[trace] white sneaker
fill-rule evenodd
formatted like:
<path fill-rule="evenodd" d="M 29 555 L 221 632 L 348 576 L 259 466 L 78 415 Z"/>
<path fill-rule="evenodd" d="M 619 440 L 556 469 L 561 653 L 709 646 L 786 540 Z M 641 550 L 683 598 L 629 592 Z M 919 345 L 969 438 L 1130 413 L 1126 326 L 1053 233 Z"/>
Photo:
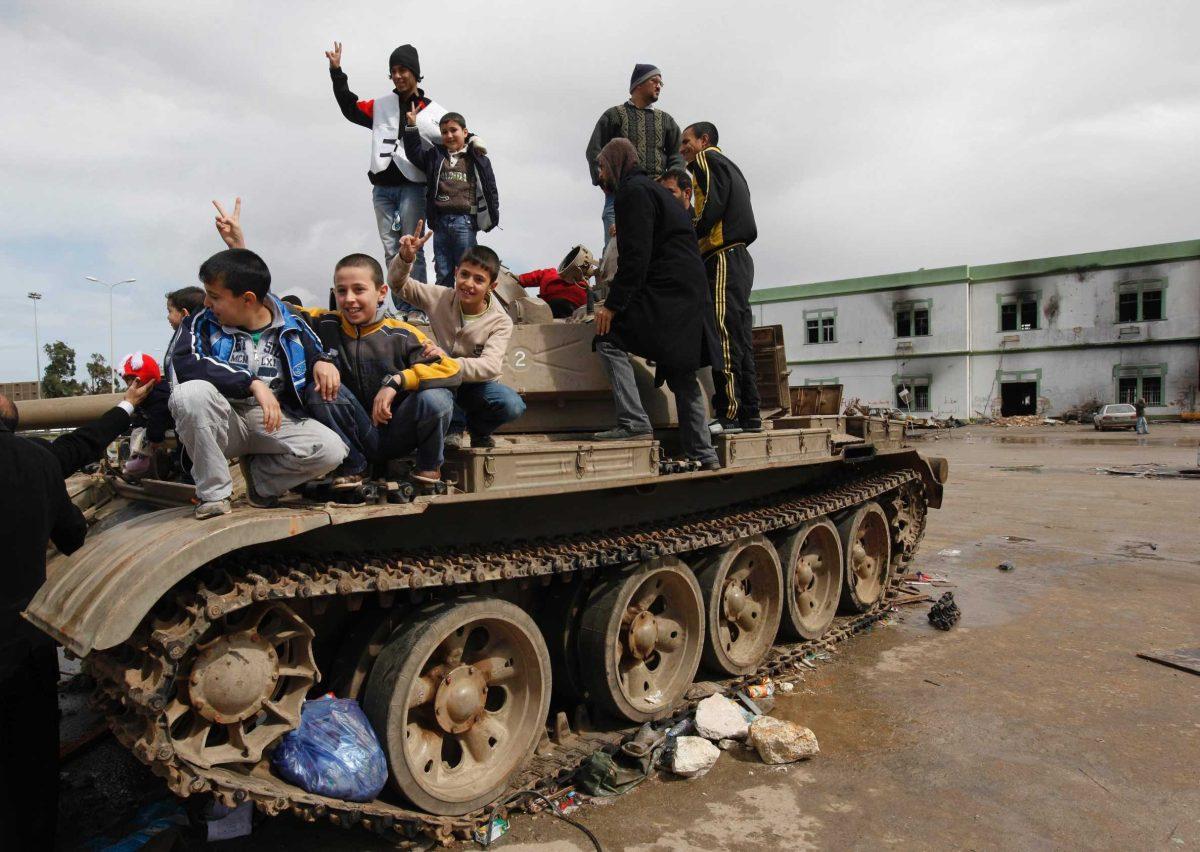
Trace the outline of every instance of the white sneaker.
<path fill-rule="evenodd" d="M 197 505 L 194 510 L 195 519 L 202 520 L 231 513 L 231 502 L 229 498 L 224 498 L 219 500 L 202 502 Z"/>

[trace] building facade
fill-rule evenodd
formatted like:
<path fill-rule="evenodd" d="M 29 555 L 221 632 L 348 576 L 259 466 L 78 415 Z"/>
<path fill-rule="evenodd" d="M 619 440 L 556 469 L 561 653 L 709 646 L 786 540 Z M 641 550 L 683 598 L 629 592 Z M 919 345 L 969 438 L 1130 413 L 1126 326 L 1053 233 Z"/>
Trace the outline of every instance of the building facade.
<path fill-rule="evenodd" d="M 793 385 L 842 383 L 845 397 L 925 415 L 962 418 L 1036 413 L 1051 416 L 1085 404 L 1146 399 L 1150 416 L 1165 416 L 1196 408 L 1200 347 L 1200 240 L 982 266 L 963 266 L 759 290 L 751 295 L 757 325 L 783 325 Z"/>
<path fill-rule="evenodd" d="M 26 382 L 10 382 L 0 383 L 0 393 L 7 397 L 14 402 L 39 399 L 39 390 L 37 381 L 28 381 Z"/>

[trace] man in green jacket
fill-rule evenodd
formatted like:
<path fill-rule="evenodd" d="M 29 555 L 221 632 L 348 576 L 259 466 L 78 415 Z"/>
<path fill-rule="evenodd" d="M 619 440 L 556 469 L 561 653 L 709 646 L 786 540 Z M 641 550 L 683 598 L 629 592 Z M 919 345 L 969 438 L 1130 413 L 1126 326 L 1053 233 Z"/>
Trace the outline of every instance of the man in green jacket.
<path fill-rule="evenodd" d="M 670 115 L 652 106 L 659 98 L 663 85 L 662 72 L 654 64 L 636 64 L 632 74 L 628 101 L 605 111 L 598 120 L 587 147 L 586 155 L 593 184 L 604 189 L 605 199 L 602 217 L 604 225 L 604 246 L 608 244 L 615 219 L 614 195 L 601 184 L 598 169 L 599 152 L 614 138 L 626 138 L 633 144 L 642 168 L 655 180 L 671 168 L 683 168 L 685 164 L 680 152 L 681 134 L 679 126 Z"/>

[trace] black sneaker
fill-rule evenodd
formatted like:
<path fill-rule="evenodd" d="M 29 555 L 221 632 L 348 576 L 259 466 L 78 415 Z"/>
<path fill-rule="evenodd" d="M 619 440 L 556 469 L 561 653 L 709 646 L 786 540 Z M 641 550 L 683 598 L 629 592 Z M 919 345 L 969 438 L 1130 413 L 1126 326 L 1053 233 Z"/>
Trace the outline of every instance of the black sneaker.
<path fill-rule="evenodd" d="M 445 449 L 461 450 L 465 442 L 465 433 L 461 432 L 452 432 L 446 435 L 444 442 Z"/>
<path fill-rule="evenodd" d="M 496 441 L 491 435 L 483 436 L 470 435 L 470 444 L 472 448 L 494 448 L 496 445 Z"/>
<path fill-rule="evenodd" d="M 742 432 L 763 432 L 763 424 L 761 418 L 754 417 L 752 418 L 743 418 L 738 421 Z"/>
<path fill-rule="evenodd" d="M 279 497 L 262 495 L 257 491 L 251 471 L 251 466 L 247 460 L 239 458 L 239 466 L 243 475 L 246 491 L 246 501 L 253 508 L 273 508 L 279 505 Z"/>
<path fill-rule="evenodd" d="M 702 462 L 700 466 L 700 471 L 716 471 L 722 469 L 720 462 L 716 460 L 712 460 L 710 461 Z"/>
<path fill-rule="evenodd" d="M 711 435 L 730 434 L 737 434 L 744 431 L 738 421 L 725 418 L 717 418 L 709 422 L 708 427 Z"/>
<path fill-rule="evenodd" d="M 624 426 L 618 426 L 614 428 L 592 434 L 592 439 L 598 441 L 610 441 L 629 440 L 649 437 L 653 435 L 652 431 L 640 432 L 636 432 Z"/>

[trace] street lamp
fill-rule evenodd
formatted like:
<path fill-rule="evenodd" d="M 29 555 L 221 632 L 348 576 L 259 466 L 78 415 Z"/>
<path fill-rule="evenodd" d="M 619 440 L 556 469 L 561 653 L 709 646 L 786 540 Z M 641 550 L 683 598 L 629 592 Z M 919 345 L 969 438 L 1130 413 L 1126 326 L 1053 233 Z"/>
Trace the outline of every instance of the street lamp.
<path fill-rule="evenodd" d="M 106 282 L 91 275 L 85 276 L 86 280 L 108 287 L 109 291 L 109 314 L 110 336 L 110 358 L 109 362 L 110 374 L 110 390 L 115 391 L 116 385 L 115 356 L 113 338 L 113 290 L 116 286 L 135 283 L 136 279 L 127 279 L 113 283 Z"/>
<path fill-rule="evenodd" d="M 35 345 L 35 355 L 37 367 L 36 380 L 36 394 L 38 399 L 41 399 L 42 374 L 40 364 L 40 344 L 38 332 L 37 311 L 37 302 L 42 299 L 42 294 L 30 291 L 26 296 L 33 302 L 34 323 Z"/>

